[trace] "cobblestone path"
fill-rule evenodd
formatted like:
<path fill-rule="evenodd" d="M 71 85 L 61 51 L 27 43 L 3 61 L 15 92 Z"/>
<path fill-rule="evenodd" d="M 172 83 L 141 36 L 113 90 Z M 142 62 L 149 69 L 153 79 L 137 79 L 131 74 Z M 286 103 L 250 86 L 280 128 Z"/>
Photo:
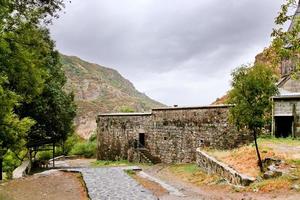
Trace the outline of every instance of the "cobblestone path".
<path fill-rule="evenodd" d="M 79 169 L 79 168 L 75 169 L 76 171 L 80 171 L 82 174 L 88 190 L 89 195 L 92 200 L 157 200 L 158 198 L 156 197 L 149 191 L 144 188 L 135 181 L 124 172 L 124 168 L 114 167 L 116 168 L 83 168 Z"/>

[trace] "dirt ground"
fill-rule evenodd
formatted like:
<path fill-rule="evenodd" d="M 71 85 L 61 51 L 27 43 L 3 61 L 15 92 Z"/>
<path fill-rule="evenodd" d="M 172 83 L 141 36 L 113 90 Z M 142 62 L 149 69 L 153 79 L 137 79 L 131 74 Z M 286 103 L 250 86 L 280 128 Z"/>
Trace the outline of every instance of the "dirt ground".
<path fill-rule="evenodd" d="M 273 150 L 276 154 L 280 155 L 285 158 L 297 160 L 298 159 L 300 159 L 300 144 L 298 144 L 295 142 L 297 144 L 289 144 L 275 143 L 275 144 L 271 142 L 265 141 L 262 145 L 263 147 L 267 147 Z"/>
<path fill-rule="evenodd" d="M 91 167 L 92 163 L 96 161 L 96 159 L 91 159 L 80 158 L 76 159 L 70 159 L 63 161 L 67 163 L 68 167 Z M 56 164 L 56 167 L 59 167 L 59 165 L 57 166 Z"/>
<path fill-rule="evenodd" d="M 245 190 L 244 188 L 238 188 L 221 182 L 217 184 L 215 177 L 211 177 L 208 175 L 203 179 L 201 180 L 202 176 L 197 167 L 191 168 L 186 168 L 190 171 L 186 174 L 181 171 L 183 168 L 175 172 L 172 165 L 166 165 L 160 164 L 150 166 L 142 165 L 143 171 L 150 175 L 159 179 L 176 188 L 186 196 L 183 197 L 170 195 L 167 191 L 158 184 L 133 174 L 133 177 L 142 185 L 153 192 L 161 200 L 271 200 L 275 199 L 280 200 L 300 200 L 300 193 L 290 189 L 286 190 L 279 189 L 271 192 L 255 191 L 253 189 L 249 190 Z M 88 200 L 83 181 L 79 173 L 73 173 L 58 171 L 54 170 L 38 174 L 21 179 L 0 183 L 0 200 L 57 200 Z M 95 160 L 91 159 L 72 159 L 61 163 L 57 162 L 57 167 L 67 165 L 70 167 L 90 167 Z"/>
<path fill-rule="evenodd" d="M 187 196 L 183 197 L 174 197 L 167 195 L 160 198 L 162 200 L 180 200 L 178 199 L 187 200 L 248 200 L 300 200 L 300 192 L 290 191 L 283 191 L 279 190 L 274 192 L 269 193 L 263 192 L 245 192 L 227 184 L 210 184 L 199 186 L 193 184 L 188 181 L 184 180 L 179 176 L 171 172 L 169 166 L 161 165 L 154 165 L 156 166 L 147 167 L 144 171 L 149 174 L 162 180 L 172 185 L 177 188 Z"/>
<path fill-rule="evenodd" d="M 1 183 L 0 188 L 0 200 L 88 200 L 87 195 L 83 182 L 79 173 L 72 173 L 56 171 L 55 172 L 43 174 L 38 174 L 24 178 L 15 180 L 12 180 L 8 182 Z"/>
<path fill-rule="evenodd" d="M 159 185 L 159 184 L 149 180 L 141 177 L 135 174 L 133 174 L 130 176 L 134 179 L 141 185 L 145 188 L 153 192 L 154 195 L 158 197 L 161 197 L 168 194 L 168 191 Z"/>

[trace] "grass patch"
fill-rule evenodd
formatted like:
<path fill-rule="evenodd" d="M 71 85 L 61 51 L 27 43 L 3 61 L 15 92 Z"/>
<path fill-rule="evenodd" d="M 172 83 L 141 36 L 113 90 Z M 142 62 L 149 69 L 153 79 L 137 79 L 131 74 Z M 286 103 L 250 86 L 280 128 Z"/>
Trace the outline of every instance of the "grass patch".
<path fill-rule="evenodd" d="M 287 138 L 280 138 L 270 137 L 266 137 L 264 138 L 258 138 L 258 144 L 261 145 L 266 145 L 270 143 L 277 144 L 279 144 L 291 146 L 299 146 L 300 144 L 300 139 L 296 138 L 289 137 Z"/>
<path fill-rule="evenodd" d="M 108 160 L 97 160 L 91 163 L 92 168 L 93 167 L 114 167 L 131 166 L 142 166 L 144 168 L 150 167 L 153 164 L 148 163 L 144 163 L 130 162 L 127 160 L 110 161 Z"/>
<path fill-rule="evenodd" d="M 193 174 L 199 171 L 199 167 L 195 164 L 178 164 L 176 165 L 172 165 L 171 168 L 173 172 L 182 173 Z"/>
<path fill-rule="evenodd" d="M 246 187 L 246 191 L 254 191 L 269 192 L 273 192 L 279 190 L 290 190 L 291 187 L 293 183 L 288 176 L 283 176 L 281 177 L 275 178 L 261 181 L 253 184 L 247 188 Z"/>
<path fill-rule="evenodd" d="M 111 167 L 126 166 L 131 166 L 136 165 L 136 163 L 132 163 L 126 160 L 112 161 L 102 160 L 98 160 L 93 162 L 92 161 L 92 166 L 95 167 Z"/>
<path fill-rule="evenodd" d="M 125 170 L 125 173 L 132 177 L 132 176 L 136 175 L 136 172 L 133 170 Z"/>
<path fill-rule="evenodd" d="M 209 175 L 201 170 L 196 164 L 175 164 L 177 165 L 172 165 L 168 167 L 171 172 L 175 175 L 182 179 L 184 181 L 194 184 L 198 186 L 202 186 L 204 185 L 217 183 L 220 178 L 218 176 L 214 175 Z"/>
<path fill-rule="evenodd" d="M 286 161 L 290 164 L 293 164 L 299 166 L 300 166 L 300 159 L 293 159 Z"/>

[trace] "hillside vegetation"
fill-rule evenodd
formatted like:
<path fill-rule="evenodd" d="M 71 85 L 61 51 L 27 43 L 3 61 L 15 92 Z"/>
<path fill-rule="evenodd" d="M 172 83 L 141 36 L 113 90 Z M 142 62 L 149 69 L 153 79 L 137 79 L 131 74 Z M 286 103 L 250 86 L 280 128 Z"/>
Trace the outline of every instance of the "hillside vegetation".
<path fill-rule="evenodd" d="M 64 88 L 68 91 L 73 91 L 75 95 L 75 100 L 78 107 L 77 112 L 77 116 L 75 120 L 76 131 L 82 138 L 88 138 L 96 128 L 96 123 L 95 118 L 98 113 L 119 112 L 125 108 L 131 108 L 128 110 L 133 110 L 137 112 L 142 112 L 151 110 L 151 108 L 160 107 L 165 105 L 153 100 L 142 93 L 136 90 L 133 84 L 122 76 L 115 70 L 87 62 L 77 57 L 71 56 L 61 55 L 61 61 L 63 65 L 63 68 L 67 77 L 67 83 Z"/>

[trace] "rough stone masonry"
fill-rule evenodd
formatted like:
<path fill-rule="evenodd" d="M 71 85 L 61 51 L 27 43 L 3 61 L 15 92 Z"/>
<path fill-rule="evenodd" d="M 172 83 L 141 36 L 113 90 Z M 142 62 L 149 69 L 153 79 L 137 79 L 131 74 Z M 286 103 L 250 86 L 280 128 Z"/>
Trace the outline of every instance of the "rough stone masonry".
<path fill-rule="evenodd" d="M 140 149 L 150 160 L 154 159 L 164 163 L 188 163 L 196 160 L 196 149 L 199 147 L 209 147 L 219 149 L 230 149 L 251 141 L 250 133 L 239 131 L 232 125 L 228 122 L 228 116 L 231 105 L 214 105 L 216 106 L 194 107 L 177 107 L 153 109 L 151 113 L 128 113 L 100 114 L 97 118 L 97 159 L 103 160 L 127 159 L 131 160 L 135 158 L 136 149 Z"/>

